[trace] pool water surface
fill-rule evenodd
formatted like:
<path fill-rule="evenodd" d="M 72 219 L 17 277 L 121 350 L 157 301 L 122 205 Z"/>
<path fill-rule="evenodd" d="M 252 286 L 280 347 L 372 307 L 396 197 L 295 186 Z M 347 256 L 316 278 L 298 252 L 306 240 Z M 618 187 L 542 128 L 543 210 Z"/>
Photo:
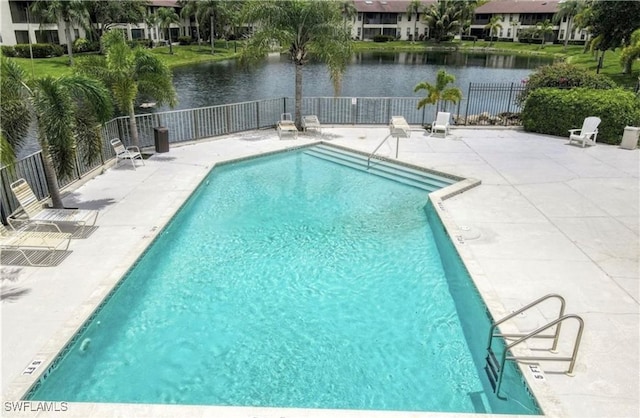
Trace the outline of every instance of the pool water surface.
<path fill-rule="evenodd" d="M 299 150 L 216 167 L 130 272 L 49 375 L 32 392 L 29 399 L 90 402 L 154 403 L 458 412 L 539 413 L 524 384 L 508 388 L 515 402 L 496 401 L 478 362 L 489 320 L 471 283 L 461 285 L 472 290 L 459 292 L 448 278 L 449 271 L 461 268 L 442 261 L 441 251 L 448 251 L 446 260 L 452 260 L 454 249 L 438 243 L 429 224 L 434 222 L 425 191 L 309 156 Z"/>

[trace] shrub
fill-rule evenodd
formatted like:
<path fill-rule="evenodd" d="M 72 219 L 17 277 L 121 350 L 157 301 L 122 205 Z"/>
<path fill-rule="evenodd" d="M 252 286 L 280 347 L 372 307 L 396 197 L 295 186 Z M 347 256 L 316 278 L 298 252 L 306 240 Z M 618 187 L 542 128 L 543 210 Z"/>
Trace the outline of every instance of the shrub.
<path fill-rule="evenodd" d="M 52 56 L 61 56 L 64 54 L 64 50 L 62 46 L 58 45 L 50 44 L 19 44 L 14 47 L 17 57 L 26 58 L 30 58 L 32 52 L 34 58 L 44 58 Z"/>
<path fill-rule="evenodd" d="M 477 41 L 477 36 L 463 35 L 461 37 L 462 42 L 463 41 L 473 41 L 473 42 Z"/>
<path fill-rule="evenodd" d="M 77 38 L 74 42 L 72 48 L 72 52 L 77 53 L 92 52 L 99 51 L 100 47 L 99 42 L 90 41 L 85 38 Z"/>
<path fill-rule="evenodd" d="M 611 89 L 617 87 L 616 83 L 606 76 L 599 74 L 594 74 L 570 64 L 564 63 L 558 63 L 541 67 L 534 73 L 530 77 L 526 82 L 526 86 L 518 99 L 522 102 L 526 99 L 530 92 L 536 89 L 546 87 L 552 87 L 566 89 L 581 87 L 595 89 Z"/>
<path fill-rule="evenodd" d="M 8 57 L 14 57 L 16 56 L 16 52 L 14 47 L 12 46 L 2 45 L 1 47 L 2 55 Z"/>
<path fill-rule="evenodd" d="M 376 35 L 373 37 L 373 41 L 376 42 L 387 42 L 392 41 L 396 38 L 394 36 L 386 35 Z"/>
<path fill-rule="evenodd" d="M 640 122 L 640 102 L 632 92 L 620 89 L 601 90 L 597 89 L 577 88 L 566 90 L 550 88 L 539 88 L 529 94 L 521 114 L 524 129 L 528 131 L 559 136 L 568 136 L 568 130 L 581 127 L 585 118 L 589 116 L 599 116 L 602 121 L 599 126 L 597 141 L 610 144 L 619 144 L 625 126 L 637 126 Z"/>
<path fill-rule="evenodd" d="M 192 38 L 189 36 L 179 36 L 178 39 L 179 44 L 182 45 L 190 45 L 192 42 Z"/>

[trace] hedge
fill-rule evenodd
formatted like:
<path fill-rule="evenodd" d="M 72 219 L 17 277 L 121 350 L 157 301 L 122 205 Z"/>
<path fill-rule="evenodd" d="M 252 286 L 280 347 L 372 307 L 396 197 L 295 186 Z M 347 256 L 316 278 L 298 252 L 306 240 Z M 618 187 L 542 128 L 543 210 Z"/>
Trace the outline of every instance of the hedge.
<path fill-rule="evenodd" d="M 193 40 L 191 36 L 179 36 L 177 39 L 180 45 L 189 45 L 191 44 Z"/>
<path fill-rule="evenodd" d="M 63 47 L 59 45 L 49 44 L 18 44 L 14 46 L 15 52 L 17 57 L 26 58 L 30 58 L 32 52 L 34 58 L 44 58 L 52 56 L 62 56 L 65 52 Z"/>
<path fill-rule="evenodd" d="M 600 90 L 596 89 L 578 88 L 567 90 L 551 88 L 541 88 L 533 91 L 529 94 L 521 114 L 523 124 L 525 131 L 568 137 L 568 130 L 581 127 L 585 118 L 589 116 L 597 116 L 601 118 L 597 142 L 612 144 L 616 145 L 620 143 L 625 126 L 640 126 L 640 101 L 633 92 L 621 89 Z"/>

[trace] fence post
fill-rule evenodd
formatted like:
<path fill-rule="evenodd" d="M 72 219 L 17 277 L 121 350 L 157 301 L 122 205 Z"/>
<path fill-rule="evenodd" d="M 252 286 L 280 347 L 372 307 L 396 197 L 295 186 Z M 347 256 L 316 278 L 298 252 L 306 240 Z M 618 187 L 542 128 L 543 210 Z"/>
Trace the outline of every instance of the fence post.
<path fill-rule="evenodd" d="M 260 102 L 258 101 L 256 101 L 256 129 L 259 129 L 260 127 L 260 110 L 259 106 Z"/>
<path fill-rule="evenodd" d="M 510 86 L 509 97 L 507 105 L 507 117 L 504 121 L 504 125 L 507 125 L 507 119 L 509 116 L 508 114 L 511 113 L 510 110 L 512 96 L 513 92 L 514 85 L 513 81 Z"/>
<path fill-rule="evenodd" d="M 198 139 L 200 138 L 199 119 L 199 114 L 197 109 L 192 109 L 193 115 L 193 121 L 194 139 Z"/>

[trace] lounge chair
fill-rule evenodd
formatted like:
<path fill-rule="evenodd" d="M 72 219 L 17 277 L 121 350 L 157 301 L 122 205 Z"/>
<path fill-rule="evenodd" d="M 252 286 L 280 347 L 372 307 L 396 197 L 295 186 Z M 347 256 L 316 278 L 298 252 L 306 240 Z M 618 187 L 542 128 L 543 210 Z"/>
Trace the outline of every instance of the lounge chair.
<path fill-rule="evenodd" d="M 282 113 L 280 120 L 277 125 L 277 128 L 279 139 L 282 139 L 282 132 L 289 133 L 293 133 L 295 139 L 297 139 L 298 131 L 297 127 L 296 127 L 294 122 L 290 113 Z"/>
<path fill-rule="evenodd" d="M 450 113 L 446 112 L 438 112 L 436 119 L 432 124 L 431 128 L 431 132 L 434 133 L 441 131 L 444 132 L 445 136 L 449 134 L 450 118 Z"/>
<path fill-rule="evenodd" d="M 131 161 L 134 170 L 136 169 L 135 160 L 138 159 L 145 165 L 140 149 L 136 146 L 130 146 L 125 148 L 121 141 L 117 138 L 113 138 L 110 142 L 116 154 L 116 166 L 118 165 L 119 161 L 127 159 Z"/>
<path fill-rule="evenodd" d="M 77 227 L 82 228 L 95 225 L 96 220 L 99 212 L 96 210 L 74 209 L 55 209 L 43 207 L 43 202 L 38 200 L 30 186 L 25 179 L 22 178 L 10 184 L 11 189 L 19 203 L 22 210 L 27 217 L 26 221 L 29 223 L 38 223 L 71 224 Z M 13 224 L 21 221 L 12 214 L 8 218 L 9 223 L 16 229 L 17 229 Z"/>
<path fill-rule="evenodd" d="M 583 148 L 587 144 L 592 145 L 596 145 L 596 141 L 598 130 L 597 128 L 601 121 L 601 119 L 593 116 L 585 118 L 581 129 L 573 129 L 569 130 L 569 140 L 568 144 L 572 144 L 573 141 L 580 142 Z"/>
<path fill-rule="evenodd" d="M 62 233 L 56 225 L 50 225 L 58 230 L 55 232 L 51 232 L 25 229 L 25 227 L 17 230 L 9 231 L 4 225 L 0 224 L 0 248 L 4 251 L 17 251 L 24 257 L 29 265 L 34 266 L 50 266 L 53 261 L 53 256 L 58 249 L 65 251 L 68 249 L 71 237 L 70 233 Z M 33 251 L 49 251 L 49 256 L 41 260 L 35 260 Z"/>
<path fill-rule="evenodd" d="M 406 121 L 406 119 L 402 116 L 392 116 L 390 119 L 389 130 L 390 128 L 390 135 L 397 138 L 409 138 L 411 134 L 411 130 L 410 126 Z"/>
<path fill-rule="evenodd" d="M 321 134 L 322 128 L 319 120 L 317 116 L 315 115 L 307 115 L 302 117 L 302 125 L 303 129 L 306 133 L 309 129 L 313 129 Z"/>

